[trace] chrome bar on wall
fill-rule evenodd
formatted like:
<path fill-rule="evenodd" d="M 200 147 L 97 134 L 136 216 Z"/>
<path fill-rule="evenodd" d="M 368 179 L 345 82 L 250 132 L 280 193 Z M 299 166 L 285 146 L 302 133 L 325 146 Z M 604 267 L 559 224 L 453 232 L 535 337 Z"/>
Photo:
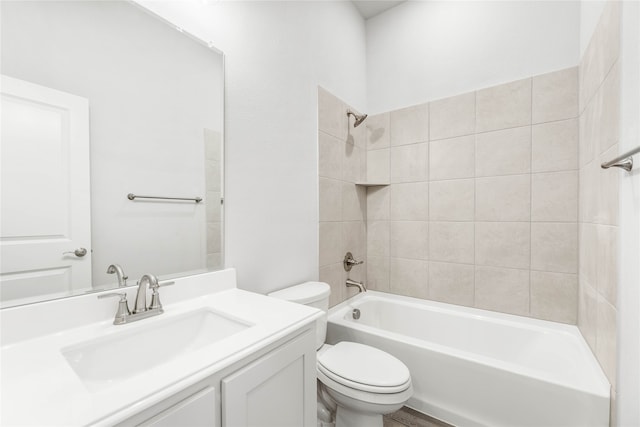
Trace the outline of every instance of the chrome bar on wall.
<path fill-rule="evenodd" d="M 621 168 L 627 171 L 631 171 L 633 167 L 633 160 L 632 156 L 640 152 L 640 146 L 626 152 L 607 162 L 601 163 L 601 168 L 606 169 L 612 167 L 616 167 Z"/>
<path fill-rule="evenodd" d="M 158 196 L 150 196 L 136 195 L 132 193 L 129 193 L 126 197 L 130 200 L 134 200 L 137 198 L 146 199 L 169 200 L 193 201 L 197 203 L 201 202 L 202 198 L 198 197 L 192 198 L 168 197 Z"/>

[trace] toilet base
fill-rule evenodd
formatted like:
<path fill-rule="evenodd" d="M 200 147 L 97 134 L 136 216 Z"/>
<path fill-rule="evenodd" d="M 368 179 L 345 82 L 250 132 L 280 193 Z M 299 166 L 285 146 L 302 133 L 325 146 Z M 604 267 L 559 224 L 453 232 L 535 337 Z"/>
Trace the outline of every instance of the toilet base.
<path fill-rule="evenodd" d="M 381 414 L 365 413 L 338 406 L 336 413 L 335 427 L 383 427 L 383 415 Z"/>

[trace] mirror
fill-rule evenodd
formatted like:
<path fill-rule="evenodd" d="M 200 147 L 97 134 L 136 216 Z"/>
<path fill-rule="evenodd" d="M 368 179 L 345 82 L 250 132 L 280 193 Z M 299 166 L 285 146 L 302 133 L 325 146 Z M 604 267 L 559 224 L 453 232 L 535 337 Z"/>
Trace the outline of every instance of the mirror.
<path fill-rule="evenodd" d="M 118 273 L 109 265 L 119 264 L 131 285 L 145 273 L 155 274 L 162 280 L 222 268 L 224 56 L 220 51 L 178 29 L 135 3 L 124 1 L 92 2 L 64 1 L 5 1 L 1 3 L 1 24 L 2 123 L 1 148 L 0 299 L 4 307 L 51 299 L 119 286 Z"/>

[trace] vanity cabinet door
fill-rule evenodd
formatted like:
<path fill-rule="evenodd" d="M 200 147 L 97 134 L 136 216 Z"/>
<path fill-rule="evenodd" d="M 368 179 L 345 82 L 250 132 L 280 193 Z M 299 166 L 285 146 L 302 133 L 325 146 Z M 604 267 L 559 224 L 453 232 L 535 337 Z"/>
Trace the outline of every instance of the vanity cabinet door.
<path fill-rule="evenodd" d="M 316 427 L 316 366 L 315 337 L 311 330 L 299 336 L 229 376 L 221 380 L 222 412 L 222 427 L 247 427 L 251 426 L 262 427 Z"/>
<path fill-rule="evenodd" d="M 144 426 L 163 427 L 176 427 L 180 426 L 199 427 L 216 427 L 216 403 L 215 388 L 211 387 L 206 388 L 158 414 L 143 424 Z"/>

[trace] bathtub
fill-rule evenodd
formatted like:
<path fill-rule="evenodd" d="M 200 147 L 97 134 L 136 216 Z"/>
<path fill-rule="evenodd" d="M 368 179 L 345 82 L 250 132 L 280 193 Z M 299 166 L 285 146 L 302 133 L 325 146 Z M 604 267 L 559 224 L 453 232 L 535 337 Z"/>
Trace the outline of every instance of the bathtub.
<path fill-rule="evenodd" d="M 382 349 L 402 360 L 410 369 L 415 393 L 406 405 L 455 426 L 526 426 L 537 427 L 560 426 L 608 426 L 610 385 L 586 343 L 575 326 L 400 296 L 370 291 L 358 295 L 329 310 L 327 342 L 333 344 L 342 341 L 355 341 Z M 360 319 L 354 319 L 352 313 L 355 308 L 360 309 Z"/>

